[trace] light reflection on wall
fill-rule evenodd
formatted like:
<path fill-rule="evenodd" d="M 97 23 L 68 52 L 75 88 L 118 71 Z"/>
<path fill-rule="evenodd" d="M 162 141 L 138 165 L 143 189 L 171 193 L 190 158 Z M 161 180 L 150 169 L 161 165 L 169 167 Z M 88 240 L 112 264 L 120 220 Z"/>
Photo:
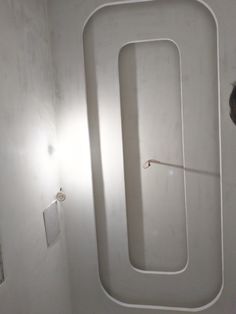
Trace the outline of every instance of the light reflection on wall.
<path fill-rule="evenodd" d="M 71 188 L 75 187 L 79 187 L 80 189 L 79 193 L 85 193 L 91 190 L 91 166 L 90 155 L 89 142 L 87 118 L 83 115 L 87 113 L 82 113 L 77 110 L 63 117 L 63 122 L 60 128 L 59 140 L 57 147 L 57 154 L 60 165 L 61 171 L 63 174 L 63 181 L 70 183 Z"/>

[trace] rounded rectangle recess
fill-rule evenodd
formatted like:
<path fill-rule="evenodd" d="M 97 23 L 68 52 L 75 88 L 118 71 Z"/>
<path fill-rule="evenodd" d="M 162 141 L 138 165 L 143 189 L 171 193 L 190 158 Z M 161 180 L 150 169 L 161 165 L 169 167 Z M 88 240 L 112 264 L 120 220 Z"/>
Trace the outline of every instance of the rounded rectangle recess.
<path fill-rule="evenodd" d="M 119 73 L 124 161 L 127 219 L 129 250 L 130 260 L 133 266 L 141 270 L 174 272 L 183 271 L 188 261 L 185 206 L 184 170 L 165 166 L 158 166 L 147 169 L 142 168 L 146 160 L 155 158 L 170 163 L 183 164 L 182 122 L 181 91 L 180 58 L 177 46 L 171 40 L 160 40 L 158 41 L 148 41 L 128 44 L 121 49 L 119 57 Z"/>
<path fill-rule="evenodd" d="M 220 150 L 219 144 L 218 51 L 216 22 L 210 10 L 200 2 L 195 0 L 158 0 L 105 6 L 92 15 L 86 25 L 84 32 L 84 47 L 86 82 L 93 174 L 94 197 L 96 220 L 100 283 L 112 299 L 127 306 L 196 311 L 210 306 L 217 300 L 223 288 L 223 275 L 221 203 Z M 182 115 L 183 131 L 184 159 L 186 167 L 198 170 L 198 172 L 186 172 L 186 213 L 188 248 L 188 263 L 184 271 L 177 273 L 153 271 L 149 272 L 136 270 L 130 263 L 128 246 L 127 217 L 122 131 L 120 88 L 118 58 L 120 49 L 127 44 L 133 42 L 161 40 L 169 39 L 177 44 L 181 55 L 182 85 L 182 101 L 183 111 Z"/>

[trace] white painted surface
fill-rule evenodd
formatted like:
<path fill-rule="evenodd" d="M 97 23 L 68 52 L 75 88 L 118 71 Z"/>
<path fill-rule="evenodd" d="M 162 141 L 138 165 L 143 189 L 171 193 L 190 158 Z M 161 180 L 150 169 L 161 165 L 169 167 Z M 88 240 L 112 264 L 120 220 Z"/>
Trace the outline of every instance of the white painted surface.
<path fill-rule="evenodd" d="M 0 314 L 71 314 L 66 252 L 64 241 L 64 231 L 57 243 L 48 250 L 47 246 L 43 220 L 43 210 L 52 202 L 59 187 L 57 164 L 55 158 L 48 153 L 48 145 L 55 145 L 55 124 L 53 104 L 54 100 L 47 13 L 47 3 L 43 0 L 2 0 L 0 4 L 0 66 L 1 70 L 0 81 L 0 140 L 1 144 L 0 153 L 1 174 L 0 179 L 0 197 L 1 201 L 0 222 L 1 241 L 5 275 L 5 281 L 0 287 Z"/>
<path fill-rule="evenodd" d="M 58 206 L 56 201 L 55 201 L 46 209 L 45 209 L 43 214 L 44 218 L 45 231 L 46 235 L 47 243 L 48 247 L 54 244 L 58 239 L 58 237 L 60 233 L 60 224 L 58 210 L 57 206 Z"/>
<path fill-rule="evenodd" d="M 182 122 L 180 56 L 177 46 L 169 40 L 158 40 L 149 42 L 141 42 L 127 45 L 121 50 L 119 58 L 119 74 L 121 105 L 122 134 L 124 155 L 124 168 L 126 191 L 126 202 L 128 237 L 128 243 L 130 260 L 134 267 L 149 271 L 163 271 L 176 272 L 185 268 L 188 261 L 184 172 L 171 167 L 161 167 L 155 166 L 145 170 L 143 166 L 146 160 L 154 158 L 168 162 L 183 164 Z"/>
<path fill-rule="evenodd" d="M 93 313 L 106 314 L 114 313 L 118 314 L 175 313 L 181 313 L 184 309 L 177 311 L 134 306 L 130 307 L 115 302 L 106 295 L 101 287 L 99 276 L 95 225 L 89 152 L 89 147 L 85 90 L 83 52 L 82 32 L 84 24 L 88 16 L 100 5 L 104 4 L 104 1 L 76 1 L 50 0 L 50 13 L 52 18 L 53 36 L 53 45 L 56 68 L 57 89 L 58 103 L 60 107 L 59 123 L 60 127 L 60 137 L 68 151 L 73 152 L 73 156 L 65 153 L 62 158 L 65 162 L 62 172 L 63 176 L 63 185 L 69 193 L 67 205 L 66 218 L 70 272 L 71 276 L 73 303 L 73 309 L 75 313 L 89 314 Z M 235 79 L 236 62 L 235 57 L 236 44 L 233 38 L 236 27 L 235 14 L 236 5 L 234 1 L 207 0 L 206 2 L 212 9 L 217 19 L 219 32 L 220 99 L 222 133 L 222 165 L 224 236 L 224 256 L 225 268 L 223 272 L 225 281 L 222 293 L 217 301 L 207 309 L 201 311 L 209 314 L 228 313 L 233 314 L 236 310 L 235 292 L 236 288 L 236 275 L 234 271 L 236 260 L 236 251 L 234 247 L 236 213 L 235 209 L 236 197 L 235 189 L 236 179 L 236 171 L 234 165 L 236 157 L 235 136 L 236 129 L 230 120 L 228 114 L 228 99 L 231 89 L 231 84 Z M 199 157 L 196 153 L 192 157 L 197 164 Z M 216 238 L 212 237 L 212 243 L 220 244 Z M 109 26 L 104 23 L 104 28 L 109 34 Z M 127 35 L 132 28 L 131 23 L 129 28 L 126 27 Z M 138 291 L 140 287 L 134 284 L 133 289 Z M 179 291 L 183 286 L 179 285 L 174 288 Z M 107 93 L 102 96 L 108 95 L 111 89 L 107 88 Z M 173 26 L 171 18 L 167 22 Z M 113 115 L 107 112 L 108 119 Z M 108 236 L 107 240 L 109 245 L 111 240 Z M 119 170 L 111 167 L 111 171 Z M 196 284 L 199 278 L 195 276 Z M 133 284 L 132 279 L 128 284 Z M 116 225 L 119 227 L 119 220 Z M 196 42 L 199 37 L 195 37 Z M 207 242 L 210 238 L 205 238 Z"/>
<path fill-rule="evenodd" d="M 184 310 L 201 309 L 209 306 L 216 301 L 222 289 L 223 283 L 221 243 L 221 205 L 219 152 L 217 50 L 217 37 L 215 19 L 207 8 L 194 0 L 176 0 L 175 4 L 169 1 L 158 0 L 154 2 L 109 6 L 102 9 L 93 15 L 86 25 L 84 33 L 84 41 L 87 99 L 93 169 L 93 179 L 99 267 L 101 283 L 106 291 L 113 299 L 126 305 Z M 154 52 L 147 53 L 149 61 L 145 62 L 142 58 L 138 59 L 141 52 L 136 43 L 137 61 L 135 78 L 138 86 L 135 93 L 138 110 L 138 131 L 134 133 L 139 144 L 140 155 L 139 170 L 129 164 L 137 159 L 137 155 L 129 160 L 127 170 L 127 161 L 132 155 L 127 153 L 127 146 L 133 145 L 133 139 L 125 124 L 132 101 L 130 94 L 133 88 L 130 84 L 131 79 L 122 74 L 123 68 L 130 73 L 129 65 L 122 66 L 122 52 L 120 52 L 120 77 L 118 73 L 118 57 L 120 49 L 130 42 L 149 42 L 166 38 L 178 44 L 181 57 L 181 72 L 179 92 L 181 96 L 183 134 L 183 146 L 175 143 L 178 138 L 172 128 L 171 121 L 178 115 L 171 113 L 167 114 L 168 98 L 160 85 L 168 86 L 164 73 L 157 79 L 154 75 L 159 72 L 154 66 L 148 71 L 153 73 L 150 84 L 145 84 L 146 77 L 145 68 L 153 56 Z M 164 221 L 162 211 L 171 219 L 171 201 L 176 204 L 179 214 L 175 224 L 182 215 L 185 224 L 185 209 L 187 213 L 188 262 L 171 274 L 163 268 L 155 273 L 140 272 L 132 268 L 128 255 L 127 225 L 133 220 L 137 220 L 136 205 L 129 201 L 137 196 L 135 190 L 137 185 L 141 185 L 141 190 L 143 215 L 144 245 L 148 237 L 153 238 L 152 232 L 160 232 L 159 254 L 163 257 L 163 264 L 168 265 L 168 255 L 163 254 L 169 241 L 160 239 L 169 227 Z M 147 178 L 147 173 L 156 169 L 143 170 L 142 166 L 148 158 L 153 158 L 179 164 L 179 153 L 174 149 L 175 145 L 181 148 L 185 157 L 184 162 L 187 167 L 213 172 L 214 176 L 209 176 L 198 173 L 186 172 L 186 187 L 178 177 L 172 176 L 170 185 L 175 182 L 186 191 L 166 189 L 166 173 L 155 173 L 151 178 Z M 150 215 L 162 220 L 164 232 L 157 226 L 150 226 Z M 178 252 L 186 247 L 186 243 L 182 238 L 181 249 L 176 248 L 172 258 L 178 260 Z M 138 170 L 141 174 L 140 179 L 132 179 Z M 154 92 L 159 100 L 157 106 L 153 100 Z M 136 113 L 129 114 L 131 122 L 136 118 Z M 144 258 L 148 258 L 150 253 L 144 250 Z M 130 179 L 134 188 L 130 194 Z M 150 110 L 141 105 L 144 103 L 152 108 Z M 181 132 L 181 123 L 175 130 Z M 183 197 L 182 204 L 175 199 Z M 158 116 L 157 108 L 164 112 Z M 155 129 L 150 132 L 151 125 L 155 125 Z M 168 137 L 173 133 L 172 139 L 168 142 Z M 165 199 L 171 200 L 167 207 Z M 123 149 L 126 157 L 123 162 Z M 155 80 L 159 87 L 155 89 Z M 155 260 L 155 248 L 152 253 Z"/>

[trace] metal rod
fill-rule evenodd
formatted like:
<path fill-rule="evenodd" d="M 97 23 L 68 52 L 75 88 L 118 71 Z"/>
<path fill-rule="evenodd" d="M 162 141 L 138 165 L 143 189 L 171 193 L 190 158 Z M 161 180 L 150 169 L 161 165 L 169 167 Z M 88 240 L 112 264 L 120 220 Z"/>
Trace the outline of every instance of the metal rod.
<path fill-rule="evenodd" d="M 182 165 L 170 163 L 164 162 L 157 160 L 153 159 L 149 159 L 143 164 L 143 168 L 146 169 L 150 167 L 152 163 L 153 164 L 157 164 L 165 166 L 167 166 L 184 170 L 185 171 L 192 172 L 200 174 L 208 175 L 216 177 L 220 177 L 220 175 L 221 174 L 208 171 L 202 170 L 186 167 L 185 167 Z"/>

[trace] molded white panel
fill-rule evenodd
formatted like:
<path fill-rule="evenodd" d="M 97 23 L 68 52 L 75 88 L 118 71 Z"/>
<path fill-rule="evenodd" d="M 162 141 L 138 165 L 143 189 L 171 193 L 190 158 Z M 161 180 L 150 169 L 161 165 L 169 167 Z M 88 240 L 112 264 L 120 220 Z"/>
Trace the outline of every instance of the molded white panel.
<path fill-rule="evenodd" d="M 55 58 L 59 107 L 62 108 L 59 121 L 60 133 L 70 149 L 66 151 L 62 180 L 63 187 L 70 192 L 70 197 L 64 205 L 72 289 L 73 312 L 85 314 L 179 314 L 197 312 L 205 314 L 236 314 L 236 274 L 235 270 L 236 260 L 235 240 L 236 236 L 236 166 L 236 129 L 229 116 L 229 99 L 236 76 L 235 40 L 236 20 L 236 1 L 230 0 L 164 0 L 141 1 L 125 0 L 50 0 L 49 5 L 53 23 L 53 47 Z M 140 133 L 132 131 L 132 141 L 127 138 L 132 129 L 134 114 L 129 121 L 124 121 L 124 109 L 127 113 L 126 103 L 133 108 L 136 91 L 132 92 L 136 78 L 140 83 L 146 72 L 144 89 L 138 89 L 138 109 L 147 116 L 142 98 L 145 93 L 155 95 L 156 82 L 162 83 L 157 76 L 158 63 L 163 63 L 163 55 L 155 63 L 154 58 L 161 46 L 160 40 L 174 39 L 179 48 L 181 81 L 171 82 L 170 97 L 179 90 L 179 86 L 182 81 L 183 134 L 182 139 L 185 157 L 185 165 L 201 171 L 186 174 L 186 229 L 189 259 L 186 270 L 180 274 L 174 274 L 184 259 L 184 254 L 176 251 L 171 252 L 172 256 L 177 253 L 180 263 L 171 263 L 161 237 L 155 238 L 166 262 L 163 268 L 155 245 L 151 237 L 146 237 L 145 248 L 142 242 L 142 224 L 147 222 L 153 213 L 147 205 L 136 208 L 129 189 L 132 180 L 129 168 L 131 161 L 129 146 L 139 147 L 139 156 L 133 161 L 132 168 L 139 169 L 142 174 L 164 178 L 164 167 L 153 165 L 144 172 L 141 161 L 136 162 L 144 152 L 140 137 L 148 133 L 151 126 L 143 124 L 144 115 L 139 116 Z M 170 42 L 167 53 L 172 55 L 166 76 L 168 81 L 171 73 L 177 73 L 177 54 Z M 128 272 L 129 268 L 140 276 L 155 279 L 156 297 L 148 284 L 133 279 Z M 205 273 L 205 278 L 197 270 L 191 277 L 193 283 L 186 285 L 177 278 L 187 274 L 196 262 L 198 268 Z M 89 114 L 89 124 L 92 148 L 94 189 L 92 187 L 87 118 Z M 221 174 L 215 182 L 215 190 L 207 188 L 212 177 L 202 175 L 207 171 Z M 149 51 L 134 67 L 134 46 L 136 51 Z M 135 173 L 132 187 L 137 195 L 137 187 L 145 181 Z M 150 229 L 146 228 L 145 234 L 151 234 L 159 223 L 158 217 L 153 214 L 153 222 Z M 151 111 L 159 110 L 160 97 L 156 108 L 150 96 L 145 102 Z M 120 275 L 124 294 L 114 291 Z M 175 209 L 180 214 L 178 218 L 182 224 L 184 218 L 182 205 Z M 161 139 L 149 140 L 156 151 Z M 178 110 L 168 118 L 179 122 Z M 175 239 L 178 249 L 185 247 L 184 241 Z M 165 207 L 154 196 L 158 211 Z M 183 230 L 175 225 L 177 236 L 184 236 Z M 125 63 L 130 80 L 117 77 L 125 75 Z M 146 296 L 149 292 L 154 306 L 149 305 Z M 125 256 L 128 267 L 120 266 Z M 88 102 L 86 100 L 85 77 L 86 73 Z M 177 98 L 172 107 L 176 109 L 179 105 Z M 150 121 L 158 121 L 158 116 L 150 117 Z M 140 289 L 147 290 L 139 299 Z M 173 290 L 166 286 L 171 279 Z M 180 141 L 180 134 L 176 131 L 176 141 Z M 184 296 L 177 298 L 175 289 Z M 126 52 L 122 55 L 122 46 L 127 46 Z M 153 70 L 145 72 L 145 68 L 153 66 Z M 130 299 L 129 290 L 133 292 L 134 298 Z M 218 110 L 220 118 L 219 127 L 217 121 Z M 174 217 L 167 215 L 169 223 Z M 160 292 L 161 287 L 165 288 L 165 294 Z M 162 151 L 169 147 L 163 144 Z M 167 220 L 161 219 L 164 227 Z M 223 158 L 219 162 L 219 151 Z M 84 69 L 84 55 L 87 63 Z M 121 64 L 118 63 L 120 50 Z M 138 222 L 135 231 L 135 218 Z M 198 308 L 202 303 L 207 305 Z M 165 131 L 164 122 L 161 126 Z M 82 35 L 84 29 L 84 43 Z M 138 75 L 133 74 L 138 70 Z"/>
<path fill-rule="evenodd" d="M 92 16 L 86 26 L 84 33 L 84 43 L 88 109 L 90 125 L 97 235 L 99 267 L 101 284 L 113 300 L 134 307 L 141 306 L 171 309 L 200 310 L 213 304 L 221 292 L 223 283 L 222 264 L 221 211 L 220 165 L 219 161 L 218 90 L 217 30 L 215 20 L 210 11 L 199 2 L 186 0 L 170 1 L 159 0 L 152 2 L 144 2 L 103 7 Z M 180 173 L 168 180 L 172 186 L 168 191 L 163 185 L 168 179 L 158 181 L 157 169 L 150 179 L 151 185 L 156 179 L 162 195 L 153 196 L 154 191 L 147 191 L 148 179 L 146 169 L 138 179 L 129 177 L 133 174 L 127 168 L 127 159 L 131 160 L 127 153 L 127 148 L 133 141 L 128 136 L 124 114 L 127 108 L 121 112 L 121 100 L 125 98 L 121 72 L 120 78 L 118 61 L 120 50 L 127 44 L 147 41 L 151 42 L 167 40 L 175 42 L 179 49 L 181 64 L 179 83 L 182 87 L 172 89 L 175 100 L 167 97 L 167 106 L 174 100 L 176 112 L 169 115 L 169 120 L 165 112 L 160 122 L 153 111 L 152 117 L 148 118 L 148 104 L 155 110 L 163 108 L 167 90 L 162 90 L 161 85 L 154 91 L 156 67 L 163 64 L 160 57 L 152 71 L 150 67 L 151 60 L 141 60 L 136 69 L 137 88 L 136 93 L 138 109 L 140 100 L 147 103 L 140 111 L 139 130 L 135 135 L 135 140 L 139 141 L 140 157 L 136 156 L 135 163 L 141 165 L 151 152 L 158 159 L 159 155 L 171 162 L 183 162 L 186 167 L 195 169 L 200 172 L 186 172 L 185 177 Z M 135 238 L 128 242 L 128 238 L 127 225 L 132 225 L 131 220 L 135 216 L 130 212 L 136 209 L 130 207 L 130 198 L 135 197 L 130 191 L 125 189 L 132 179 L 134 185 L 141 185 L 143 226 L 143 243 L 148 242 L 148 249 L 140 248 L 138 254 L 138 260 L 141 254 L 148 260 L 147 264 L 139 260 L 141 271 L 133 267 L 130 260 L 131 245 L 135 248 Z M 170 264 L 167 245 L 176 245 L 172 240 L 165 241 L 158 238 L 161 248 L 157 259 L 158 252 L 154 249 L 152 254 L 152 232 L 160 232 L 162 237 L 167 236 L 154 225 L 149 226 L 149 221 L 154 221 L 148 213 L 152 212 L 156 221 L 161 220 L 160 213 L 155 216 L 152 208 L 155 197 L 159 198 L 159 208 L 168 208 L 169 213 L 165 213 L 169 224 L 173 217 L 171 211 L 174 207 L 170 199 L 175 200 L 177 213 L 175 230 L 180 229 L 177 249 L 170 258 L 176 255 L 177 264 Z M 144 142 L 142 136 L 150 134 L 152 123 L 156 123 L 154 133 L 160 126 L 160 133 Z M 145 67 L 150 68 L 151 85 L 145 84 L 146 76 Z M 187 231 L 188 263 L 184 269 L 186 257 L 185 218 Z M 171 125 L 175 118 L 177 123 L 176 134 L 167 124 Z M 159 105 L 154 109 L 153 96 L 156 92 Z M 170 131 L 171 140 L 163 141 L 166 131 Z M 168 151 L 169 144 L 176 145 L 176 151 Z M 164 76 L 164 72 L 158 82 L 163 85 Z M 130 118 L 131 124 L 137 119 L 133 114 Z M 182 109 L 182 123 L 180 117 L 180 97 Z M 181 133 L 180 121 L 183 127 L 183 139 Z M 176 52 L 171 62 L 176 62 Z M 132 89 L 133 79 L 128 83 Z M 174 184 L 178 184 L 178 188 L 174 189 Z M 162 173 L 163 179 L 166 174 Z"/>
<path fill-rule="evenodd" d="M 60 233 L 60 226 L 58 212 L 57 203 L 55 200 L 43 213 L 45 228 L 47 243 L 48 246 L 50 246 L 55 243 Z"/>

